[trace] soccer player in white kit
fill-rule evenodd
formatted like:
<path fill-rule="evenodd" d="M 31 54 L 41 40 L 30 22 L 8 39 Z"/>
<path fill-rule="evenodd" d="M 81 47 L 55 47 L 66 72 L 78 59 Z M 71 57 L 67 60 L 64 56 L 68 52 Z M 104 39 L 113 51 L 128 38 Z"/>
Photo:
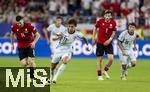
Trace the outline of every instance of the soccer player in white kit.
<path fill-rule="evenodd" d="M 135 23 L 130 23 L 128 27 L 128 30 L 125 31 L 120 34 L 118 38 L 118 43 L 120 52 L 119 56 L 122 66 L 121 78 L 122 80 L 126 80 L 127 73 L 127 69 L 133 67 L 135 67 L 136 63 L 136 60 L 137 56 L 135 52 L 137 52 L 136 43 L 137 33 L 136 35 L 135 28 L 136 27 Z M 132 48 L 133 50 L 130 49 Z M 132 47 L 133 45 L 133 49 Z"/>
<path fill-rule="evenodd" d="M 53 73 L 56 67 L 57 66 L 51 65 L 51 72 L 52 76 L 51 76 L 52 78 L 51 79 L 52 83 L 56 83 L 58 76 L 65 70 L 67 63 L 71 60 L 72 52 L 73 48 L 72 45 L 74 41 L 79 39 L 83 39 L 87 46 L 87 48 L 85 49 L 89 50 L 88 41 L 84 36 L 83 34 L 78 31 L 76 31 L 76 29 L 77 23 L 75 19 L 72 18 L 68 20 L 66 32 L 64 33 L 57 34 L 53 39 L 54 40 L 58 40 L 59 38 L 59 44 L 58 44 L 54 53 L 54 56 L 52 58 L 52 64 L 57 64 L 61 59 L 62 63 L 59 67 L 55 74 Z"/>
<path fill-rule="evenodd" d="M 67 30 L 65 28 L 62 24 L 62 18 L 59 16 L 57 16 L 54 22 L 56 23 L 49 25 L 46 31 L 44 32 L 46 40 L 48 41 L 46 42 L 50 45 L 51 53 L 52 56 L 55 50 L 57 45 L 58 45 L 59 41 L 57 40 L 55 40 L 55 41 L 51 39 L 58 33 L 62 32 L 62 33 Z M 50 34 L 50 39 L 48 36 L 48 31 Z"/>

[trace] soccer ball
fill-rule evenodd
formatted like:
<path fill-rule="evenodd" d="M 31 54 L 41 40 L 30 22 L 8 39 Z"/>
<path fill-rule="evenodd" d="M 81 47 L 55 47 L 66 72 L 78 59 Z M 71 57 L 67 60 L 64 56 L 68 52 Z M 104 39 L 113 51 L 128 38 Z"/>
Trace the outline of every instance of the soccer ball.
<path fill-rule="evenodd" d="M 44 86 L 48 86 L 49 84 L 49 79 L 46 77 L 42 77 L 40 80 L 43 85 L 44 83 Z"/>

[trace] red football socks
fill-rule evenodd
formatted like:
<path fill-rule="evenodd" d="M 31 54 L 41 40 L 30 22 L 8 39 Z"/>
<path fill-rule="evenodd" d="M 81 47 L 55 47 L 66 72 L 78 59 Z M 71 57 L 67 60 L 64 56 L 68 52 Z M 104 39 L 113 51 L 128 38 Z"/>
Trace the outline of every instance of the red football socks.
<path fill-rule="evenodd" d="M 97 70 L 98 77 L 99 76 L 101 76 L 102 72 L 101 70 Z"/>

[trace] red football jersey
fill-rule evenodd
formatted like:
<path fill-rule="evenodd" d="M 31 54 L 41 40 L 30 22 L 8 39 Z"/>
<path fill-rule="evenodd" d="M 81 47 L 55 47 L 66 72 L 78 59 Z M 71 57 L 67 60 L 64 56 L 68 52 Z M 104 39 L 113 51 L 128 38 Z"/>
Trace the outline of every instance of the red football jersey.
<path fill-rule="evenodd" d="M 97 29 L 98 27 L 98 35 L 97 39 L 98 43 L 99 43 L 103 44 L 105 41 L 109 39 L 112 34 L 113 31 L 116 31 L 116 24 L 115 20 L 111 19 L 110 22 L 105 22 L 105 19 L 103 18 L 101 18 L 97 20 L 95 26 Z"/>
<path fill-rule="evenodd" d="M 18 44 L 18 48 L 25 48 L 31 46 L 31 42 L 32 44 L 34 37 L 33 39 L 33 34 L 34 34 L 38 31 L 29 23 L 24 22 L 24 27 L 20 28 L 17 23 L 13 24 L 12 27 L 12 31 L 16 36 Z"/>

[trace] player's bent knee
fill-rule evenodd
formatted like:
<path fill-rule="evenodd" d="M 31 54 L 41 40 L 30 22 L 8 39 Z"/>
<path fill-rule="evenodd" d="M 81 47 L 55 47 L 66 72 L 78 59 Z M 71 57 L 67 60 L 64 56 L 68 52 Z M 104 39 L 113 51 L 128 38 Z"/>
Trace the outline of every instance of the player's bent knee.
<path fill-rule="evenodd" d="M 132 64 L 132 67 L 135 67 L 136 65 L 136 63 Z"/>
<path fill-rule="evenodd" d="M 35 65 L 35 61 L 34 63 L 35 59 L 34 58 L 30 58 L 29 56 L 28 61 L 29 65 L 32 65 L 30 66 Z"/>
<path fill-rule="evenodd" d="M 100 56 L 98 58 L 99 61 L 97 62 L 102 62 L 103 58 L 104 57 Z"/>
<path fill-rule="evenodd" d="M 109 58 L 109 61 L 112 62 L 113 62 L 114 59 L 113 58 Z"/>
<path fill-rule="evenodd" d="M 136 61 L 131 63 L 132 67 L 135 67 L 136 65 Z"/>
<path fill-rule="evenodd" d="M 63 63 L 66 64 L 69 62 L 66 60 L 64 60 Z"/>
<path fill-rule="evenodd" d="M 26 59 L 22 59 L 24 60 L 21 60 L 21 65 L 25 67 L 26 65 L 27 67 L 27 63 Z"/>
<path fill-rule="evenodd" d="M 109 62 L 113 62 L 114 58 L 113 55 L 109 55 L 108 53 L 108 58 Z"/>
<path fill-rule="evenodd" d="M 66 64 L 69 62 L 70 58 L 68 57 L 64 57 L 63 59 L 63 63 Z"/>

